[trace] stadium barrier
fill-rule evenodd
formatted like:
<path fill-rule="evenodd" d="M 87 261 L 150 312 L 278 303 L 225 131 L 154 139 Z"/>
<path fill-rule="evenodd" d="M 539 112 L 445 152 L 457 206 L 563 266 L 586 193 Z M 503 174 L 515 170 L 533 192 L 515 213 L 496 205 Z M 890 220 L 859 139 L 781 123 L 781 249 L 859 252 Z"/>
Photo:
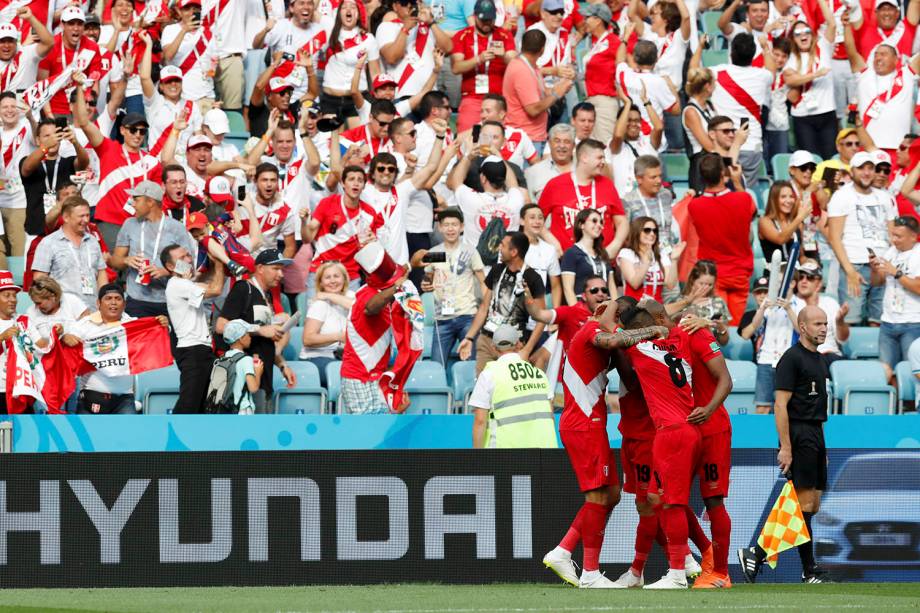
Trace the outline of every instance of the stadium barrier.
<path fill-rule="evenodd" d="M 4 456 L 4 480 L 0 480 L 0 583 L 5 587 L 57 587 L 356 584 L 410 582 L 486 583 L 493 582 L 549 582 L 557 579 L 541 565 L 542 556 L 558 542 L 582 502 L 563 450 L 402 451 L 227 452 L 15 454 Z M 815 526 L 818 556 L 823 565 L 852 570 L 852 578 L 872 580 L 916 580 L 920 537 L 920 452 L 907 450 L 832 450 L 830 456 L 831 487 Z M 733 520 L 732 549 L 748 544 L 758 530 L 782 484 L 775 467 L 775 450 L 735 450 L 728 510 Z M 625 493 L 607 528 L 601 568 L 614 578 L 631 562 L 636 520 L 632 497 Z M 777 571 L 767 571 L 761 581 L 797 581 L 800 570 L 796 552 L 783 553 Z M 657 547 L 645 577 L 654 579 L 665 567 Z M 703 505 L 696 492 L 691 507 L 702 517 Z M 731 564 L 733 580 L 740 580 L 737 565 Z"/>

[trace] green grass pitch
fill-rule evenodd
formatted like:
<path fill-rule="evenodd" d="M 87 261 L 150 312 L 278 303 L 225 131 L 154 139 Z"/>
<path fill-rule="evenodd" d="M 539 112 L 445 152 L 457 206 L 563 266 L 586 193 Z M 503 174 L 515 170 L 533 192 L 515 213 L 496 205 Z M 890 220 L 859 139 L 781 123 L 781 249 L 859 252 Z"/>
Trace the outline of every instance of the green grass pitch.
<path fill-rule="evenodd" d="M 565 613 L 619 611 L 731 611 L 744 610 L 781 611 L 845 611 L 860 610 L 884 612 L 920 610 L 920 583 L 885 584 L 763 585 L 741 585 L 726 591 L 651 592 L 639 590 L 578 590 L 560 585 L 499 584 L 470 586 L 405 584 L 377 586 L 312 586 L 308 587 L 85 589 L 0 590 L 0 612 L 109 611 L 169 613 L 176 612 L 264 612 L 447 613 Z"/>

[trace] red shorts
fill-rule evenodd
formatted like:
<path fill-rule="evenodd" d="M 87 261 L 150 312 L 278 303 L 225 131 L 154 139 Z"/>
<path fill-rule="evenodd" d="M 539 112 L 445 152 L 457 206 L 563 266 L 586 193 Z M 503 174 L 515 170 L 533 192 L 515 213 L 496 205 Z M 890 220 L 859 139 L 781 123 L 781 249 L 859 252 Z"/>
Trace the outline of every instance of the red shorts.
<path fill-rule="evenodd" d="M 652 453 L 653 439 L 639 439 L 623 438 L 620 455 L 624 476 L 624 491 L 635 495 L 637 501 L 642 502 L 646 501 L 653 473 L 652 464 L 653 455 Z"/>
<path fill-rule="evenodd" d="M 665 504 L 680 505 L 688 505 L 691 485 L 698 464 L 701 439 L 701 435 L 697 427 L 687 424 L 658 429 L 653 446 L 653 463 L 654 469 L 661 482 L 661 487 L 663 491 L 662 500 Z"/>
<path fill-rule="evenodd" d="M 610 447 L 606 429 L 592 429 L 583 431 L 569 430 L 560 430 L 560 436 L 577 478 L 580 490 L 584 492 L 608 486 L 615 486 L 619 484 L 614 454 Z"/>
<path fill-rule="evenodd" d="M 731 465 L 731 430 L 727 430 L 704 437 L 701 443 L 700 462 L 697 472 L 699 479 L 700 491 L 703 498 L 719 496 L 724 497 L 728 495 L 730 469 Z"/>

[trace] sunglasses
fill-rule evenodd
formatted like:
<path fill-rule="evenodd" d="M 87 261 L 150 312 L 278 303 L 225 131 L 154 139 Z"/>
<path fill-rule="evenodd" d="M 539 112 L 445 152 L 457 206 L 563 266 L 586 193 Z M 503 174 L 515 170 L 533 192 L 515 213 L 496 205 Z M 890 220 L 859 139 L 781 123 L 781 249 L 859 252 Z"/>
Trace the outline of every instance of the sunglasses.
<path fill-rule="evenodd" d="M 417 130 L 413 129 L 403 134 L 406 136 L 408 136 L 414 138 L 417 136 Z"/>
<path fill-rule="evenodd" d="M 642 233 L 647 234 L 655 234 L 659 233 L 657 228 L 649 227 L 645 227 L 643 228 L 642 229 Z"/>
<path fill-rule="evenodd" d="M 385 173 L 396 173 L 397 171 L 397 167 L 393 166 L 377 166 L 375 170 L 378 172 Z"/>
<path fill-rule="evenodd" d="M 803 172 L 807 172 L 814 173 L 817 167 L 815 164 L 808 164 L 801 166 L 797 167 L 799 171 Z"/>
<path fill-rule="evenodd" d="M 801 29 L 801 30 L 794 31 L 793 36 L 797 37 L 804 36 L 812 34 L 812 30 L 810 29 Z"/>
<path fill-rule="evenodd" d="M 841 144 L 846 147 L 858 147 L 859 145 L 859 141 L 843 141 Z"/>
<path fill-rule="evenodd" d="M 723 129 L 718 129 L 715 131 L 720 132 L 727 134 L 733 134 L 737 133 L 735 128 L 721 128 Z"/>
<path fill-rule="evenodd" d="M 600 293 L 603 293 L 609 295 L 609 289 L 603 286 L 599 286 L 586 290 L 586 293 L 593 295 Z"/>
<path fill-rule="evenodd" d="M 548 14 L 556 16 L 563 16 L 565 12 L 564 9 L 546 10 L 544 9 Z"/>
<path fill-rule="evenodd" d="M 800 275 L 800 280 L 805 280 L 814 281 L 822 279 L 822 276 L 818 274 L 801 272 Z"/>
<path fill-rule="evenodd" d="M 879 174 L 890 175 L 891 173 L 891 167 L 887 165 L 881 165 L 876 167 L 875 172 Z"/>
<path fill-rule="evenodd" d="M 129 132 L 134 135 L 140 134 L 141 135 L 146 135 L 148 131 L 148 127 L 130 126 L 126 126 L 125 129 Z"/>
<path fill-rule="evenodd" d="M 373 117 L 374 121 L 378 123 L 381 127 L 385 127 L 389 126 L 391 122 L 389 121 L 381 121 L 375 117 Z"/>

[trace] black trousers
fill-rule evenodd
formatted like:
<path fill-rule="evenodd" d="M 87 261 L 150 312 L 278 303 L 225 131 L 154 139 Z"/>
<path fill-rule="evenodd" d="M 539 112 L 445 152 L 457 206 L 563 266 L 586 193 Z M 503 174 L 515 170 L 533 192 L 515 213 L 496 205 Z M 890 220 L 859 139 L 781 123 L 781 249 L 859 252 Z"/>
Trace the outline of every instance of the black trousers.
<path fill-rule="evenodd" d="M 406 235 L 409 257 L 411 258 L 416 251 L 423 249 L 427 250 L 431 248 L 431 237 L 430 233 L 408 233 L 407 231 Z M 424 275 L 424 268 L 415 268 L 411 270 L 408 278 L 416 287 L 421 294 L 421 282 Z"/>
<path fill-rule="evenodd" d="M 830 111 L 821 114 L 798 117 L 793 117 L 793 127 L 796 139 L 796 148 L 819 154 L 822 159 L 830 159 L 836 152 L 836 137 L 839 127 L 836 111 Z"/>
<path fill-rule="evenodd" d="M 187 413 L 201 413 L 207 393 L 212 368 L 215 357 L 210 346 L 197 345 L 192 347 L 176 348 L 175 352 L 175 360 L 180 373 L 180 380 L 179 395 L 173 411 L 174 414 Z"/>

